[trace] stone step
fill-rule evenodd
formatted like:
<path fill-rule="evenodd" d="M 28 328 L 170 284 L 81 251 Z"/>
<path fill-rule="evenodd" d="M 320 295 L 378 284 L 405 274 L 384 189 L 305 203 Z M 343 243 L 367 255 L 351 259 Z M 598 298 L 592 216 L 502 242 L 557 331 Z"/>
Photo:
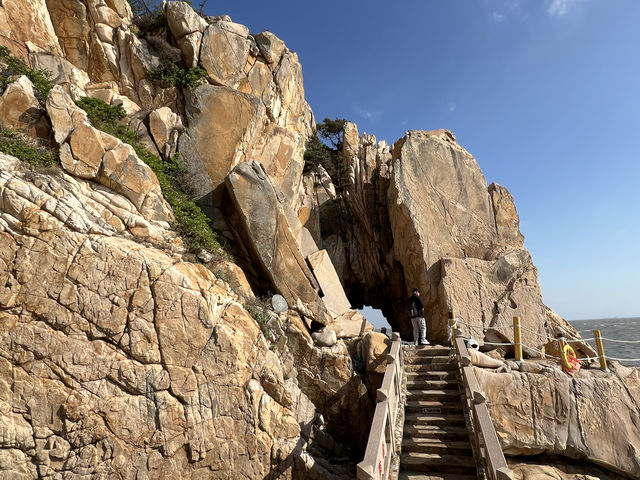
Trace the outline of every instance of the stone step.
<path fill-rule="evenodd" d="M 446 426 L 441 426 L 433 425 L 429 426 L 405 425 L 403 435 L 412 436 L 421 436 L 422 438 L 437 439 L 441 439 L 445 441 L 469 441 L 469 433 L 465 425 L 456 424 L 458 425 Z"/>
<path fill-rule="evenodd" d="M 408 390 L 406 395 L 407 401 L 428 400 L 442 400 L 457 401 L 459 404 L 461 401 L 461 395 L 460 391 L 456 389 L 457 390 Z"/>
<path fill-rule="evenodd" d="M 407 371 L 406 374 L 407 381 L 419 381 L 436 380 L 453 379 L 457 379 L 457 370 L 447 370 L 445 371 L 433 371 L 411 372 Z"/>
<path fill-rule="evenodd" d="M 400 467 L 400 471 L 405 471 L 409 470 L 418 472 L 441 473 L 477 474 L 477 470 L 475 462 L 472 456 L 462 455 L 455 455 L 437 454 L 414 452 L 409 452 L 401 454 Z"/>
<path fill-rule="evenodd" d="M 445 473 L 435 474 L 431 474 L 423 472 L 407 471 L 399 473 L 398 480 L 478 480 L 477 474 L 451 474 Z"/>
<path fill-rule="evenodd" d="M 457 379 L 453 378 L 440 380 L 440 379 L 419 380 L 411 379 L 407 379 L 406 386 L 408 390 L 425 389 L 433 390 L 437 389 L 444 390 L 459 390 L 458 383 Z"/>
<path fill-rule="evenodd" d="M 437 363 L 433 364 L 429 363 L 421 363 L 411 364 L 405 362 L 405 370 L 408 372 L 420 372 L 443 371 L 456 371 L 458 367 L 456 363 Z"/>
<path fill-rule="evenodd" d="M 418 426 L 425 425 L 423 426 L 441 425 L 445 426 L 452 425 L 465 425 L 465 418 L 462 413 L 456 414 L 432 414 L 413 413 L 409 414 L 405 414 L 404 426 L 413 425 Z"/>
<path fill-rule="evenodd" d="M 404 437 L 402 443 L 402 452 L 412 452 L 427 453 L 466 456 L 472 456 L 472 450 L 471 445 L 468 439 L 464 440 L 463 439 L 455 440 L 436 438 L 435 439 L 409 435 Z"/>
<path fill-rule="evenodd" d="M 429 415 L 434 415 L 456 413 L 463 414 L 463 408 L 461 403 L 458 399 L 449 400 L 445 399 L 444 401 L 440 400 L 410 400 L 408 397 L 405 406 L 405 413 L 409 414 L 414 413 L 419 413 Z"/>
<path fill-rule="evenodd" d="M 458 363 L 455 359 L 449 356 L 415 356 L 411 357 L 405 357 L 404 361 L 406 365 L 411 364 L 433 364 L 454 363 Z"/>
<path fill-rule="evenodd" d="M 434 345 L 416 346 L 410 345 L 404 347 L 404 354 L 405 358 L 411 357 L 424 356 L 446 356 L 450 354 L 451 350 L 449 347 L 443 347 L 438 345 Z"/>

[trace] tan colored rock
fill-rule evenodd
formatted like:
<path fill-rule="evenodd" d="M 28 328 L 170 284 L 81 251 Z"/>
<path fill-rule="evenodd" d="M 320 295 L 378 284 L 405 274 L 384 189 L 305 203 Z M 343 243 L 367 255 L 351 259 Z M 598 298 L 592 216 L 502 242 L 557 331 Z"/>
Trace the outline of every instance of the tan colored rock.
<path fill-rule="evenodd" d="M 364 347 L 364 355 L 365 367 L 368 372 L 384 374 L 387 363 L 387 354 L 390 349 L 390 340 L 386 335 L 378 332 L 370 331 L 364 336 L 362 340 Z"/>
<path fill-rule="evenodd" d="M 163 107 L 153 111 L 149 115 L 149 127 L 150 133 L 159 151 L 166 155 L 170 152 L 170 140 L 174 137 L 175 144 L 178 136 L 174 135 L 175 130 L 182 127 L 182 121 L 179 115 L 173 112 L 167 107 Z"/>
<path fill-rule="evenodd" d="M 233 290 L 246 300 L 251 300 L 255 298 L 255 296 L 247 279 L 242 269 L 237 264 L 228 261 L 217 262 L 213 271 L 216 276 L 228 283 Z"/>
<path fill-rule="evenodd" d="M 278 127 L 271 123 L 260 132 L 260 136 L 248 158 L 258 161 L 265 169 L 272 181 L 282 193 L 283 202 L 292 213 L 297 199 L 297 194 L 301 180 L 304 166 L 304 158 L 305 139 L 290 130 Z"/>
<path fill-rule="evenodd" d="M 7 46 L 19 57 L 25 58 L 27 51 L 25 47 L 26 42 L 30 42 L 45 51 L 58 55 L 62 55 L 59 42 L 50 17 L 45 0 L 14 0 L 2 2 L 0 6 L 0 44 Z"/>
<path fill-rule="evenodd" d="M 200 54 L 200 66 L 207 71 L 209 80 L 216 85 L 222 85 L 236 88 L 244 76 L 243 70 L 249 54 L 250 41 L 248 39 L 248 29 L 241 25 L 224 21 L 219 21 L 208 26 L 204 33 Z"/>
<path fill-rule="evenodd" d="M 356 310 L 349 310 L 335 319 L 328 327 L 333 329 L 336 331 L 338 338 L 350 338 L 361 337 L 374 329 L 373 325 L 369 323 L 363 315 Z"/>
<path fill-rule="evenodd" d="M 474 369 L 481 387 L 487 396 L 493 421 L 503 449 L 507 455 L 530 455 L 544 452 L 587 460 L 611 470 L 634 478 L 640 476 L 640 456 L 633 452 L 639 452 L 640 434 L 635 426 L 640 422 L 638 404 L 640 396 L 640 377 L 637 369 L 623 367 L 614 363 L 611 373 L 582 368 L 573 379 L 564 373 L 557 365 L 542 374 L 513 372 L 497 374 L 481 369 Z"/>
<path fill-rule="evenodd" d="M 337 274 L 326 251 L 321 250 L 312 254 L 307 257 L 313 273 L 322 291 L 321 297 L 324 304 L 328 311 L 334 318 L 338 318 L 349 310 L 351 306 L 345 294 Z"/>
<path fill-rule="evenodd" d="M 198 64 L 203 35 L 199 32 L 194 32 L 184 36 L 184 37 L 178 40 L 178 44 L 183 54 L 183 56 L 188 67 L 192 68 L 197 66 Z"/>
<path fill-rule="evenodd" d="M 151 169 L 138 158 L 132 147 L 109 135 L 96 129 L 88 124 L 86 113 L 76 106 L 64 92 L 60 86 L 56 86 L 52 90 L 47 101 L 47 107 L 51 120 L 56 140 L 61 146 L 61 163 L 70 173 L 89 179 L 93 179 L 110 188 L 126 196 L 136 207 L 141 214 L 151 221 L 171 222 L 173 218 L 171 209 L 164 199 L 157 178 Z M 64 145 L 69 138 L 69 148 Z"/>
<path fill-rule="evenodd" d="M 45 112 L 41 107 L 35 96 L 32 83 L 26 76 L 21 76 L 14 82 L 8 85 L 0 97 L 0 120 L 4 126 L 25 131 L 31 136 L 36 138 L 49 139 L 51 131 L 45 116 Z"/>
<path fill-rule="evenodd" d="M 46 0 L 46 4 L 52 23 L 66 59 L 76 67 L 87 72 L 89 64 L 89 46 L 90 20 L 86 5 L 80 0 Z"/>
<path fill-rule="evenodd" d="M 255 36 L 255 39 L 261 54 L 269 64 L 278 64 L 286 47 L 285 48 L 285 43 L 272 33 L 268 31 L 264 31 Z"/>
<path fill-rule="evenodd" d="M 72 96 L 76 100 L 85 95 L 84 89 L 89 82 L 89 76 L 81 69 L 77 68 L 71 63 L 61 57 L 48 54 L 38 53 L 30 53 L 29 60 L 34 69 L 47 71 L 50 75 L 50 79 L 53 84 L 61 85 L 68 94 Z"/>
<path fill-rule="evenodd" d="M 227 213 L 227 218 L 231 219 L 237 239 L 249 240 L 248 247 L 251 256 L 244 261 L 251 262 L 252 268 L 244 270 L 253 277 L 252 282 L 256 285 L 273 288 L 285 298 L 294 310 L 300 301 L 315 320 L 324 325 L 327 321 L 324 306 L 316 290 L 317 285 L 298 248 L 286 218 L 279 204 L 276 193 L 263 168 L 254 161 L 252 164 L 244 163 L 238 165 L 227 178 L 225 185 L 233 204 L 233 211 Z"/>
<path fill-rule="evenodd" d="M 524 237 L 519 230 L 519 217 L 516 210 L 514 200 L 512 196 L 505 187 L 492 183 L 488 188 L 494 213 L 498 235 L 507 245 L 516 246 L 522 246 L 524 242 Z"/>
<path fill-rule="evenodd" d="M 438 300 L 439 273 L 436 264 L 442 257 L 465 257 L 484 258 L 495 236 L 495 228 L 484 176 L 472 156 L 455 142 L 455 138 L 448 131 L 421 132 L 411 131 L 394 145 L 394 175 L 389 192 L 389 212 L 394 240 L 394 256 L 403 264 L 407 291 L 415 286 L 421 289 L 423 299 L 430 311 Z"/>
<path fill-rule="evenodd" d="M 189 127 L 180 140 L 180 150 L 194 178 L 193 185 L 199 198 L 205 196 L 222 183 L 230 171 L 240 162 L 245 160 L 245 154 L 254 144 L 264 117 L 264 106 L 254 97 L 238 92 L 226 87 L 217 87 L 209 85 L 203 85 L 190 92 L 187 98 L 186 113 Z"/>
<path fill-rule="evenodd" d="M 207 26 L 206 21 L 196 13 L 192 7 L 185 2 L 168 2 L 165 6 L 165 13 L 169 27 L 174 37 L 179 40 L 186 36 L 195 32 L 203 33 Z"/>

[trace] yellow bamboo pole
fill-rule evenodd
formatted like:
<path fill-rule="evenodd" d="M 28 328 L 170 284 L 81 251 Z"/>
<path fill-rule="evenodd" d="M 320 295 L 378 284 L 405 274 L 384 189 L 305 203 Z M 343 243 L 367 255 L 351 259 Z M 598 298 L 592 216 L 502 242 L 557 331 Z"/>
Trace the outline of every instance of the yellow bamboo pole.
<path fill-rule="evenodd" d="M 595 337 L 598 354 L 599 356 L 600 366 L 602 370 L 607 370 L 607 363 L 605 354 L 600 330 L 594 330 L 594 337 Z"/>
<path fill-rule="evenodd" d="M 450 339 L 450 344 L 452 348 L 454 347 L 455 335 L 454 329 L 455 321 L 455 313 L 453 310 L 448 312 L 449 333 Z"/>
<path fill-rule="evenodd" d="M 514 346 L 515 360 L 519 362 L 523 360 L 522 349 L 521 322 L 520 317 L 514 315 L 513 319 L 514 339 Z"/>

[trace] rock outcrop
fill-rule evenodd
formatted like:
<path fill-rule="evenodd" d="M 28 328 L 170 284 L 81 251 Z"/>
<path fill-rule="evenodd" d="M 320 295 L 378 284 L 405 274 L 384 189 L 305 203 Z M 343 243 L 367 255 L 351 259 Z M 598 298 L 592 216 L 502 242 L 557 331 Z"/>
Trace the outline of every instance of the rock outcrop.
<path fill-rule="evenodd" d="M 542 453 L 561 455 L 592 462 L 611 470 L 635 478 L 640 477 L 640 377 L 638 369 L 624 367 L 613 362 L 610 372 L 582 368 L 572 379 L 557 367 L 545 368 L 539 373 L 494 373 L 475 368 L 480 386 L 486 393 L 495 427 L 506 455 L 534 455 Z"/>
<path fill-rule="evenodd" d="M 367 134 L 360 137 L 355 124 L 347 123 L 344 129 L 342 156 L 349 177 L 343 191 L 338 191 L 330 178 L 321 172 L 306 183 L 299 213 L 300 220 L 312 234 L 318 246 L 328 251 L 352 304 L 366 304 L 381 309 L 394 329 L 410 339 L 411 330 L 406 311 L 406 300 L 413 286 L 421 289 L 427 312 L 428 339 L 442 343 L 448 336 L 447 313 L 453 310 L 462 321 L 461 328 L 466 335 L 495 342 L 512 340 L 512 317 L 522 317 L 527 354 L 539 356 L 547 337 L 556 338 L 556 333 L 567 332 L 578 335 L 573 328 L 543 304 L 535 267 L 528 251 L 524 248 L 513 198 L 505 188 L 495 184 L 487 185 L 482 172 L 472 156 L 457 143 L 452 133 L 443 129 L 429 132 L 410 131 L 391 148 Z M 583 347 L 583 354 L 592 351 L 587 347 Z"/>
<path fill-rule="evenodd" d="M 536 269 L 524 244 L 513 199 L 505 187 L 487 183 L 475 160 L 447 130 L 410 131 L 391 147 L 348 122 L 344 128 L 338 180 L 322 168 L 303 177 L 305 143 L 316 125 L 303 93 L 302 68 L 295 53 L 270 31 L 255 34 L 226 16 L 201 18 L 186 1 L 163 2 L 165 24 L 139 31 L 127 0 L 0 0 L 0 42 L 35 69 L 46 70 L 54 86 L 44 102 L 25 75 L 1 79 L 0 120 L 4 128 L 19 129 L 55 148 L 61 166 L 41 169 L 0 152 L 0 472 L 8 478 L 304 478 L 321 480 L 354 478 L 354 462 L 361 460 L 373 412 L 375 392 L 382 379 L 389 342 L 351 305 L 380 307 L 395 330 L 410 336 L 405 303 L 411 286 L 423 289 L 431 341 L 445 341 L 447 312 L 456 310 L 464 333 L 487 341 L 510 341 L 511 316 L 522 316 L 527 355 L 537 356 L 550 336 L 578 333 L 542 302 Z M 493 407 L 499 434 L 507 452 L 523 456 L 543 452 L 590 460 L 611 470 L 639 476 L 638 465 L 638 417 L 638 371 L 614 366 L 614 377 L 583 370 L 573 381 L 558 373 L 478 374 Z M 185 205 L 170 203 L 168 182 L 187 184 L 181 194 L 194 196 L 236 259 L 220 259 L 206 250 L 187 251 L 175 223 Z M 121 125 L 138 134 L 136 149 L 93 125 L 75 102 L 85 95 L 122 108 L 127 114 Z M 150 79 L 149 71 L 165 64 L 204 69 L 203 84 L 183 89 Z M 174 162 L 177 152 L 185 165 L 184 178 L 164 178 L 153 162 Z M 278 293 L 275 311 L 266 307 L 265 295 Z M 614 447 L 614 433 L 629 446 L 623 453 Z M 608 395 L 617 415 L 613 416 L 600 400 Z M 156 157 L 152 162 L 139 149 L 142 144 Z"/>

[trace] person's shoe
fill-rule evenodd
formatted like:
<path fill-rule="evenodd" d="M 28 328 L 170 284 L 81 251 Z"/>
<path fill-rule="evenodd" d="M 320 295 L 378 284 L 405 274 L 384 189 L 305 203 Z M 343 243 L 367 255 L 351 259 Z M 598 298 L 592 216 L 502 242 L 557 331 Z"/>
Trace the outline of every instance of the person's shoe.
<path fill-rule="evenodd" d="M 421 340 L 420 345 L 429 345 L 430 343 L 426 340 L 422 341 Z"/>

